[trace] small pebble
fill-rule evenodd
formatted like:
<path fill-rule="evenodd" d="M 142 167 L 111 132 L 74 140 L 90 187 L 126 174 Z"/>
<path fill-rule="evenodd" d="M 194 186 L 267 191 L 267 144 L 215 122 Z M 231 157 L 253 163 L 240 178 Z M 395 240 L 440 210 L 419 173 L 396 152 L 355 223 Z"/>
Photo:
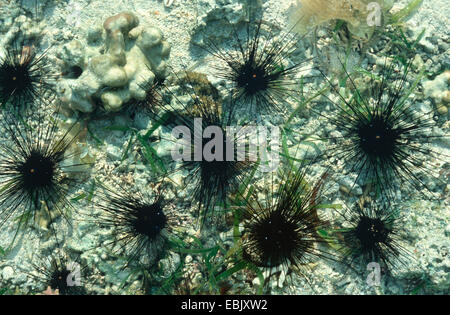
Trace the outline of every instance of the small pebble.
<path fill-rule="evenodd" d="M 450 102 L 450 91 L 448 90 L 444 92 L 443 95 L 442 100 L 445 104 L 449 104 Z"/>
<path fill-rule="evenodd" d="M 440 104 L 437 108 L 438 113 L 441 115 L 446 115 L 448 112 L 448 108 L 445 106 L 441 104 L 441 106 Z"/>
<path fill-rule="evenodd" d="M 4 269 L 3 267 L 2 276 L 4 280 L 8 280 L 13 278 L 15 273 L 13 268 L 9 266 L 6 266 Z"/>

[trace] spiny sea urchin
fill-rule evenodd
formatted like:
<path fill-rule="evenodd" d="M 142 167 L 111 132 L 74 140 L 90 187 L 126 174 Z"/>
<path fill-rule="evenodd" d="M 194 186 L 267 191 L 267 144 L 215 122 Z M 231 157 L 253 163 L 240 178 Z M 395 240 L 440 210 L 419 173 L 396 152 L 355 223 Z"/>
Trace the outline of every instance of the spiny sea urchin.
<path fill-rule="evenodd" d="M 198 82 L 192 74 L 185 77 L 186 82 L 182 83 L 182 88 L 187 89 L 191 95 L 190 104 L 185 105 L 179 97 L 174 97 L 176 105 L 164 105 L 165 109 L 170 113 L 170 122 L 166 121 L 170 127 L 181 128 L 190 133 L 191 137 L 187 140 L 179 139 L 183 144 L 183 155 L 186 149 L 190 149 L 187 159 L 184 155 L 177 170 L 185 170 L 190 171 L 186 176 L 186 185 L 193 184 L 194 188 L 193 197 L 199 204 L 198 210 L 202 213 L 202 220 L 218 205 L 226 206 L 229 194 L 235 190 L 251 168 L 250 157 L 241 157 L 236 149 L 239 142 L 244 139 L 238 133 L 229 135 L 227 126 L 232 126 L 233 116 L 233 109 L 226 108 L 218 99 L 218 94 L 213 93 L 197 94 L 205 91 L 206 87 Z M 209 138 L 204 136 L 204 131 L 215 128 Z M 212 159 L 205 158 L 205 152 L 211 153 Z M 229 150 L 232 145 L 232 151 L 230 157 Z M 203 156 L 197 157 L 198 152 Z M 197 124 L 198 119 L 202 121 Z"/>
<path fill-rule="evenodd" d="M 171 234 L 174 223 L 175 217 L 167 202 L 159 192 L 153 198 L 138 191 L 131 192 L 121 191 L 114 191 L 104 186 L 98 196 L 98 202 L 96 202 L 96 208 L 102 213 L 93 220 L 100 225 L 111 228 L 115 239 L 108 244 L 115 246 L 119 246 L 117 250 L 121 251 L 125 254 L 127 262 L 124 268 L 128 267 L 131 263 L 136 263 L 144 265 L 151 265 L 161 259 L 165 252 L 164 249 Z"/>
<path fill-rule="evenodd" d="M 47 121 L 39 114 L 35 121 L 29 120 L 31 125 L 24 123 L 15 116 L 4 113 L 4 117 L 0 123 L 5 133 L 0 150 L 0 227 L 18 214 L 19 218 L 17 231 L 20 227 L 29 225 L 31 219 L 35 222 L 38 217 L 45 215 L 51 222 L 58 215 L 65 216 L 66 207 L 71 205 L 66 195 L 73 179 L 67 177 L 68 172 L 80 172 L 76 167 L 80 165 L 71 165 L 67 162 L 71 157 L 67 150 L 77 137 L 76 124 L 72 124 L 62 135 L 58 135 L 56 120 Z"/>
<path fill-rule="evenodd" d="M 67 254 L 58 251 L 53 253 L 48 257 L 39 257 L 39 263 L 34 263 L 33 265 L 34 273 L 29 275 L 38 282 L 40 286 L 40 294 L 51 295 L 83 295 L 87 294 L 86 288 L 84 287 L 84 283 L 86 280 L 85 267 L 81 267 L 79 260 L 79 258 L 72 260 L 70 258 Z"/>
<path fill-rule="evenodd" d="M 34 105 L 34 101 L 43 99 L 50 96 L 48 93 L 54 91 L 53 81 L 55 77 L 46 59 L 46 51 L 40 55 L 36 55 L 36 46 L 13 43 L 11 48 L 7 49 L 4 57 L 0 57 L 0 107 L 8 107 L 13 111 L 19 113 L 25 109 Z"/>
<path fill-rule="evenodd" d="M 293 266 L 300 267 L 319 257 L 324 258 L 332 257 L 317 246 L 325 241 L 318 235 L 318 230 L 326 226 L 326 222 L 319 217 L 318 213 L 320 194 L 326 174 L 314 186 L 310 186 L 306 180 L 307 168 L 303 165 L 300 169 L 287 171 L 282 177 L 283 179 L 276 190 L 266 196 L 266 201 L 260 200 L 255 192 L 245 204 L 245 208 L 243 212 L 244 228 L 242 239 L 243 259 L 250 262 L 259 267 L 270 268 Z"/>
<path fill-rule="evenodd" d="M 367 91 L 357 85 L 353 78 L 346 72 L 346 78 L 353 92 L 351 99 L 347 99 L 334 88 L 339 97 L 338 101 L 332 101 L 337 114 L 319 114 L 335 126 L 340 134 L 327 138 L 333 143 L 328 151 L 334 157 L 349 171 L 357 174 L 356 182 L 364 185 L 372 183 L 377 191 L 392 200 L 394 193 L 400 184 L 408 183 L 420 192 L 423 188 L 427 193 L 422 195 L 433 195 L 432 190 L 424 176 L 432 176 L 434 181 L 439 182 L 439 176 L 435 167 L 430 164 L 431 157 L 441 162 L 446 155 L 428 147 L 434 140 L 438 140 L 446 135 L 434 135 L 432 130 L 436 123 L 433 119 L 432 112 L 423 113 L 415 111 L 408 98 L 418 82 L 413 83 L 408 90 L 407 83 L 407 78 L 411 64 L 404 66 L 392 61 L 391 65 L 386 65 L 376 74 L 371 75 Z M 426 161 L 422 160 L 420 154 L 425 157 Z"/>
<path fill-rule="evenodd" d="M 348 226 L 337 231 L 341 246 L 340 246 L 344 264 L 352 268 L 359 263 L 366 267 L 369 263 L 374 262 L 380 264 L 387 272 L 391 271 L 405 263 L 405 259 L 411 256 L 405 248 L 401 244 L 402 240 L 401 233 L 400 214 L 391 207 L 385 208 L 372 202 L 364 205 L 358 205 L 341 213 L 342 217 Z"/>
<path fill-rule="evenodd" d="M 248 106 L 249 112 L 259 114 L 270 113 L 283 111 L 283 104 L 289 96 L 295 94 L 295 86 L 297 82 L 295 75 L 302 66 L 308 63 L 310 59 L 295 63 L 290 60 L 298 40 L 292 32 L 283 32 L 276 37 L 271 31 L 264 37 L 263 32 L 263 20 L 256 20 L 252 14 L 246 24 L 246 37 L 242 38 L 237 29 L 233 26 L 234 51 L 226 51 L 216 42 L 212 40 L 205 40 L 205 49 L 223 64 L 213 64 L 218 76 L 234 84 L 233 95 L 238 105 Z"/>

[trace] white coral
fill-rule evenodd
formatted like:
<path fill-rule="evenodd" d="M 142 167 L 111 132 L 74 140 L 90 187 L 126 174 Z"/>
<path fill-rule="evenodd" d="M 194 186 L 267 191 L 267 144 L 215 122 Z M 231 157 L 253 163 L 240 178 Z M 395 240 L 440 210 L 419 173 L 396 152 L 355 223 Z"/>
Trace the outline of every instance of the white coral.
<path fill-rule="evenodd" d="M 170 46 L 163 38 L 161 31 L 154 27 L 139 27 L 139 20 L 133 13 L 123 12 L 105 20 L 103 27 L 106 32 L 106 41 L 104 47 L 105 53 L 99 53 L 95 43 L 91 47 L 76 40 L 64 46 L 59 55 L 65 64 L 64 67 L 69 70 L 75 67 L 81 68 L 83 73 L 77 78 L 68 78 L 60 83 L 61 100 L 71 109 L 83 112 L 92 112 L 95 108 L 97 99 L 101 101 L 105 110 L 111 112 L 119 111 L 126 103 L 133 99 L 142 101 L 146 95 L 146 88 L 151 86 L 156 77 L 166 77 L 166 62 L 170 53 Z"/>

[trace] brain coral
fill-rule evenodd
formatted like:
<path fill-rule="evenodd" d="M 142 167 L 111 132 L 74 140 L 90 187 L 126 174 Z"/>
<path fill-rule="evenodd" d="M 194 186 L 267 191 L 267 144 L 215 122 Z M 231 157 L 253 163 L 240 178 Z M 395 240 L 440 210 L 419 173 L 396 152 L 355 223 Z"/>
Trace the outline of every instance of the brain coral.
<path fill-rule="evenodd" d="M 98 104 L 102 104 L 105 111 L 110 112 L 119 111 L 130 99 L 143 100 L 146 95 L 146 87 L 151 86 L 156 77 L 163 79 L 166 75 L 166 63 L 170 53 L 170 46 L 164 39 L 160 30 L 154 27 L 142 28 L 139 24 L 139 20 L 133 13 L 123 12 L 105 20 L 102 28 L 92 29 L 87 33 L 86 44 L 79 40 L 74 40 L 63 46 L 58 55 L 62 62 L 62 69 L 65 77 L 60 83 L 61 100 L 70 109 L 83 112 L 92 112 Z"/>

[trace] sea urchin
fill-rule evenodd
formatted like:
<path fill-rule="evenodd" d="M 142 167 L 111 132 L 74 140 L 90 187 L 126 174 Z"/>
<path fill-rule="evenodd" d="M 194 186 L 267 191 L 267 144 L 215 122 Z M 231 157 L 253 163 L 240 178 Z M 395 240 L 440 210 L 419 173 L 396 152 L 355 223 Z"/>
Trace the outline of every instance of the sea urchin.
<path fill-rule="evenodd" d="M 79 258 L 72 260 L 70 258 L 65 252 L 56 251 L 48 257 L 43 257 L 39 256 L 39 264 L 34 263 L 33 265 L 34 273 L 30 273 L 30 276 L 36 280 L 41 287 L 42 293 L 48 295 L 85 295 L 87 292 L 84 284 L 86 281 L 86 268 L 81 266 L 79 262 Z M 43 291 L 45 287 L 46 291 Z"/>
<path fill-rule="evenodd" d="M 244 260 L 249 261 L 257 266 L 267 268 L 273 268 L 292 265 L 298 267 L 310 262 L 317 257 L 325 258 L 330 256 L 317 246 L 325 241 L 319 236 L 318 231 L 326 225 L 325 221 L 320 219 L 317 211 L 319 207 L 318 201 L 325 176 L 314 186 L 308 185 L 306 181 L 306 168 L 293 171 L 288 171 L 285 175 L 277 190 L 270 195 L 266 196 L 266 202 L 258 200 L 255 193 L 247 202 L 243 213 L 244 221 L 244 230 L 242 238 L 243 256 Z"/>
<path fill-rule="evenodd" d="M 400 226 L 399 222 L 400 218 L 398 211 L 393 211 L 391 208 L 387 209 L 382 208 L 374 203 L 362 205 L 357 204 L 352 210 L 345 211 L 341 214 L 345 221 L 351 227 L 346 227 L 338 231 L 339 237 L 341 241 L 341 251 L 343 255 L 343 262 L 352 268 L 354 264 L 359 258 L 364 266 L 372 262 L 378 263 L 389 271 L 404 263 L 404 259 L 410 256 L 408 252 L 401 245 L 402 238 L 400 232 Z"/>
<path fill-rule="evenodd" d="M 48 122 L 40 116 L 31 126 L 16 120 L 16 116 L 5 114 L 0 124 L 6 133 L 0 151 L 0 226 L 4 224 L 7 220 L 16 215 L 20 215 L 19 227 L 27 225 L 32 218 L 34 222 L 39 216 L 44 215 L 51 221 L 58 215 L 65 215 L 65 206 L 70 205 L 67 195 L 70 182 L 66 176 L 68 172 L 80 172 L 73 167 L 78 165 L 69 165 L 68 160 L 71 156 L 67 151 L 69 147 L 75 140 L 78 134 L 74 136 L 75 124 L 71 125 L 60 137 L 57 133 L 57 124 L 55 120 Z"/>
<path fill-rule="evenodd" d="M 194 185 L 193 198 L 198 204 L 198 212 L 202 214 L 202 221 L 219 205 L 225 206 L 230 193 L 236 190 L 239 184 L 251 169 L 252 161 L 256 160 L 249 152 L 244 156 L 239 155 L 236 147 L 246 141 L 245 137 L 238 132 L 230 134 L 228 127 L 233 125 L 233 105 L 230 110 L 220 102 L 217 91 L 208 85 L 202 76 L 198 77 L 188 73 L 180 85 L 191 94 L 188 104 L 184 104 L 180 98 L 176 97 L 176 105 L 168 105 L 164 107 L 171 117 L 169 125 L 173 130 L 184 130 L 179 136 L 185 135 L 185 130 L 191 135 L 187 140 L 182 137 L 176 140 L 177 144 L 182 143 L 183 151 L 183 157 L 179 164 L 178 170 L 185 170 L 189 172 L 186 178 L 186 184 Z M 208 138 L 204 135 L 208 129 L 213 130 Z M 205 158 L 205 152 L 211 152 L 212 158 Z M 184 151 L 190 152 L 187 157 L 185 155 Z M 199 159 L 197 155 L 198 151 L 201 155 Z M 197 125 L 196 121 L 200 121 Z"/>
<path fill-rule="evenodd" d="M 295 93 L 294 87 L 296 83 L 295 74 L 302 65 L 306 64 L 309 60 L 293 63 L 289 59 L 292 55 L 298 41 L 292 33 L 287 32 L 276 37 L 271 33 L 267 35 L 267 39 L 263 41 L 262 28 L 263 21 L 247 21 L 246 28 L 246 38 L 242 39 L 237 30 L 233 27 L 233 35 L 235 42 L 235 52 L 226 51 L 218 46 L 220 45 L 212 40 L 206 41 L 206 50 L 223 63 L 214 65 L 218 77 L 222 78 L 233 84 L 233 95 L 237 104 L 248 107 L 251 113 L 261 114 L 283 111 L 282 103 L 291 95 Z"/>
<path fill-rule="evenodd" d="M 430 148 L 429 144 L 434 140 L 438 140 L 443 135 L 434 135 L 432 129 L 436 124 L 432 116 L 432 112 L 422 112 L 414 110 L 408 98 L 418 82 L 416 81 L 407 89 L 407 76 L 409 72 L 410 64 L 397 68 L 397 64 L 394 60 L 391 65 L 383 67 L 378 74 L 372 74 L 367 90 L 360 88 L 347 72 L 345 77 L 350 83 L 350 87 L 354 91 L 351 99 L 347 99 L 339 93 L 339 100 L 333 102 L 337 112 L 326 116 L 321 113 L 327 120 L 337 127 L 339 134 L 330 136 L 329 140 L 333 143 L 329 151 L 349 171 L 357 174 L 356 182 L 365 185 L 371 183 L 377 191 L 391 199 L 399 184 L 407 183 L 420 192 L 424 187 L 429 194 L 432 190 L 423 176 L 432 176 L 434 181 L 439 182 L 438 175 L 435 167 L 431 167 L 429 163 L 430 158 L 442 159 L 443 155 Z M 427 158 L 426 162 L 421 160 L 421 154 Z"/>
<path fill-rule="evenodd" d="M 113 191 L 109 188 L 103 187 L 104 193 L 99 194 L 96 206 L 101 213 L 94 221 L 103 226 L 112 228 L 114 239 L 109 245 L 117 245 L 119 250 L 124 251 L 127 262 L 124 268 L 135 262 L 145 265 L 150 265 L 158 261 L 164 253 L 164 249 L 166 245 L 173 228 L 174 216 L 161 195 L 159 193 L 154 199 L 137 191 L 132 193 L 123 191 L 119 192 Z"/>
<path fill-rule="evenodd" d="M 15 44 L 12 49 L 8 49 L 4 57 L 0 57 L 0 107 L 8 106 L 12 111 L 20 113 L 24 109 L 33 105 L 35 100 L 42 100 L 48 93 L 54 89 L 52 82 L 54 76 L 49 66 L 46 62 L 46 52 L 37 57 L 34 46 L 19 45 Z"/>

